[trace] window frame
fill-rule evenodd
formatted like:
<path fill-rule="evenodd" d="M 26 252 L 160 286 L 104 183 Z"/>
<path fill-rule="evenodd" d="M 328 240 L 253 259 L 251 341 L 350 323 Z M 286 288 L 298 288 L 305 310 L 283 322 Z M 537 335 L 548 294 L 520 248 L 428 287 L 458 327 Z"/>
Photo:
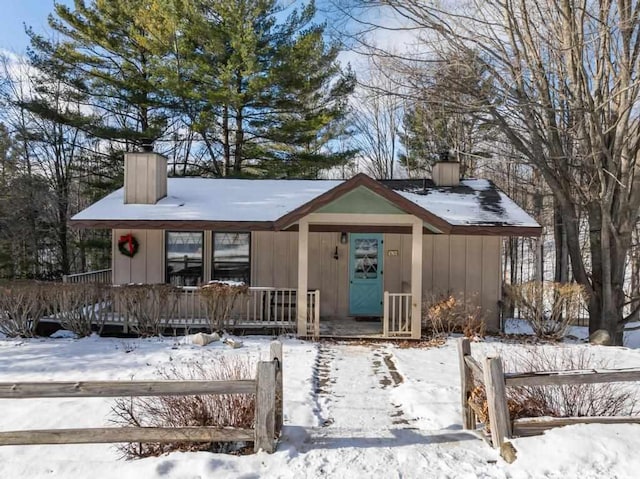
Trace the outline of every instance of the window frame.
<path fill-rule="evenodd" d="M 200 234 L 201 240 L 201 262 L 200 266 L 201 270 L 198 284 L 202 284 L 204 282 L 205 274 L 205 251 L 205 232 L 200 230 L 190 230 L 186 231 L 176 230 L 165 230 L 164 239 L 164 271 L 165 283 L 171 284 L 168 270 L 170 262 L 168 256 L 169 237 L 171 233 L 183 233 Z"/>
<path fill-rule="evenodd" d="M 252 270 L 252 235 L 251 231 L 215 231 L 211 230 L 211 255 L 210 266 L 211 270 L 210 275 L 212 281 L 224 281 L 214 279 L 216 270 L 215 265 L 216 244 L 215 237 L 216 234 L 244 234 L 248 235 L 248 255 L 246 263 L 237 263 L 239 264 L 247 264 L 248 266 L 247 280 L 246 285 L 251 286 Z"/>

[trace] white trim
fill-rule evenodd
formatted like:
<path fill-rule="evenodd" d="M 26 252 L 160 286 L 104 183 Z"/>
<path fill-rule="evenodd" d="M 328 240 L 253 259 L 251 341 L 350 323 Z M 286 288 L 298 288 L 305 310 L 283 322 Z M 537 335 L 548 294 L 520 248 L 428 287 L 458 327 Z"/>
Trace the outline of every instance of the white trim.
<path fill-rule="evenodd" d="M 419 220 L 422 226 L 422 221 L 413 215 L 407 214 L 363 214 L 341 213 L 311 213 L 298 221 L 300 222 L 305 221 L 309 224 L 359 224 L 375 226 L 398 225 L 413 225 L 415 220 Z"/>
<path fill-rule="evenodd" d="M 308 306 L 307 290 L 308 288 L 308 257 L 309 235 L 309 224 L 308 219 L 304 218 L 299 221 L 298 242 L 298 282 L 297 287 L 298 291 L 297 296 L 297 326 L 298 336 L 307 336 Z"/>
<path fill-rule="evenodd" d="M 412 298 L 411 321 L 411 335 L 412 339 L 420 339 L 421 335 L 422 294 L 423 255 L 423 244 L 422 221 L 415 217 L 412 229 L 412 252 L 411 275 L 411 292 Z"/>

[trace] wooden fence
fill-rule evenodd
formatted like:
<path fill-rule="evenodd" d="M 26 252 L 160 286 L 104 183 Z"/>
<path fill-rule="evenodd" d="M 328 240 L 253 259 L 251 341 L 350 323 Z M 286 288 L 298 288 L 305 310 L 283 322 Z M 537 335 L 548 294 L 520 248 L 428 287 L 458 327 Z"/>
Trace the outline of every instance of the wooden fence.
<path fill-rule="evenodd" d="M 257 363 L 256 380 L 208 381 L 204 380 L 120 381 L 36 382 L 0 383 L 0 399 L 92 397 L 217 395 L 226 394 L 255 394 L 255 425 L 253 429 L 237 428 L 203 427 L 199 426 L 158 428 L 154 427 L 122 427 L 12 431 L 0 432 L 0 445 L 72 444 L 138 442 L 166 443 L 171 442 L 227 442 L 252 441 L 256 452 L 261 449 L 269 453 L 274 452 L 283 421 L 283 402 L 282 369 L 283 364 L 282 343 L 275 341 L 270 344 L 270 360 Z"/>
<path fill-rule="evenodd" d="M 471 356 L 470 341 L 462 337 L 458 343 L 459 362 L 461 377 L 461 396 L 463 425 L 465 429 L 475 429 L 478 421 L 475 411 L 470 405 L 471 393 L 478 384 L 485 388 L 492 446 L 500 449 L 508 438 L 538 435 L 551 428 L 574 424 L 591 423 L 615 424 L 622 423 L 640 423 L 640 416 L 543 417 L 523 418 L 511 420 L 507 402 L 506 388 L 511 387 L 588 384 L 620 382 L 640 381 L 640 368 L 634 368 L 618 370 L 578 370 L 513 373 L 504 373 L 501 357 L 486 357 L 482 365 Z"/>

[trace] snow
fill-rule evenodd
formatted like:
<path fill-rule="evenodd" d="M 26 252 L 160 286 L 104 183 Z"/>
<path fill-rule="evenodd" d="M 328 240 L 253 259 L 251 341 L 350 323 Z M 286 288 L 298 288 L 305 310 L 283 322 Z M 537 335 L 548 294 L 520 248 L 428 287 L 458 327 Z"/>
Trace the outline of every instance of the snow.
<path fill-rule="evenodd" d="M 273 222 L 344 182 L 335 180 L 258 180 L 191 178 L 168 178 L 168 196 L 151 205 L 135 204 L 124 204 L 124 189 L 119 189 L 74 216 L 72 220 L 97 220 L 101 221 L 136 220 L 264 221 Z M 428 195 L 401 191 L 396 192 L 428 211 L 442 218 L 453 225 L 501 225 L 539 227 L 538 223 L 503 193 L 486 180 L 462 180 L 466 193 L 456 193 L 454 188 L 435 188 L 427 190 Z M 491 204 L 487 205 L 484 193 L 491 193 Z"/>
<path fill-rule="evenodd" d="M 445 220 L 452 225 L 503 225 L 529 227 L 539 227 L 538 223 L 503 192 L 493 186 L 490 181 L 479 179 L 463 180 L 459 183 L 472 193 L 457 193 L 444 188 L 427 190 L 426 194 L 421 194 L 403 191 L 397 191 L 401 195 Z M 483 192 L 490 192 L 496 196 L 496 201 L 492 201 L 488 206 L 482 199 Z"/>
<path fill-rule="evenodd" d="M 579 425 L 555 429 L 539 437 L 513 439 L 518 458 L 511 466 L 475 434 L 461 430 L 458 364 L 455 340 L 449 340 L 444 346 L 431 348 L 403 348 L 387 343 L 360 344 L 309 342 L 284 338 L 284 404 L 285 424 L 277 452 L 271 455 L 263 453 L 238 457 L 211 453 L 173 453 L 162 457 L 123 461 L 113 445 L 0 446 L 0 477 L 13 478 L 169 478 L 358 478 L 373 477 L 396 478 L 574 478 L 633 478 L 640 467 L 640 425 Z M 214 361 L 223 355 L 247 355 L 253 360 L 266 359 L 271 337 L 243 336 L 244 348 L 234 350 L 217 341 L 205 347 L 191 345 L 187 338 L 118 339 L 93 337 L 81 339 L 0 339 L 0 381 L 107 380 L 154 379 L 160 367 L 188 365 L 194 361 Z M 109 426 L 110 409 L 114 399 L 106 398 L 2 400 L 1 430 Z M 615 368 L 639 364 L 640 350 L 589 346 L 585 344 L 537 345 L 542 348 L 586 348 L 598 358 L 610 361 Z M 474 356 L 499 353 L 505 356 L 521 351 L 525 346 L 512 341 L 493 339 L 471 344 Z"/>
<path fill-rule="evenodd" d="M 133 204 L 124 204 L 124 188 L 117 190 L 74 216 L 72 220 L 192 220 L 215 221 L 274 221 L 342 183 L 334 180 L 252 180 L 197 178 L 169 178 L 167 187 L 168 195 L 153 205 Z"/>

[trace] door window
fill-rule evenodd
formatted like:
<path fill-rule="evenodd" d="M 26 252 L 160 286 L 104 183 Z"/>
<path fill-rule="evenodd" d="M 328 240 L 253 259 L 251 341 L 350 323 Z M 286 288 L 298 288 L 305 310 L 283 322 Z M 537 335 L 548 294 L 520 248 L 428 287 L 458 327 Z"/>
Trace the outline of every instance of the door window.
<path fill-rule="evenodd" d="M 365 238 L 363 239 L 355 239 L 354 244 L 355 249 L 354 254 L 354 278 L 359 279 L 376 279 L 378 276 L 378 240 L 371 238 Z"/>

